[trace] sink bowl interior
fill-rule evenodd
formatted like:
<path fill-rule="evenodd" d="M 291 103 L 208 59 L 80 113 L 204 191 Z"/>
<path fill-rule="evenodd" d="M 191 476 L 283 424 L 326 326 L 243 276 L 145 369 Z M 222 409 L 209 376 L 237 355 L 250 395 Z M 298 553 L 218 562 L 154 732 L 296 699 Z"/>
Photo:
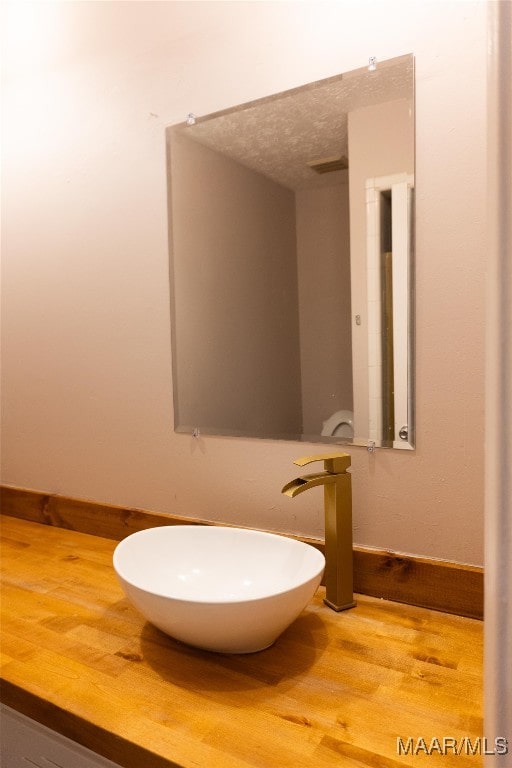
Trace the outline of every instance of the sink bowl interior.
<path fill-rule="evenodd" d="M 325 564 L 324 556 L 312 546 L 280 535 L 232 527 L 181 525 L 154 528 L 135 533 L 120 542 L 114 553 L 114 568 L 127 597 L 148 620 L 176 639 L 205 649 L 231 653 L 253 652 L 269 646 L 299 614 L 311 599 L 320 582 Z"/>

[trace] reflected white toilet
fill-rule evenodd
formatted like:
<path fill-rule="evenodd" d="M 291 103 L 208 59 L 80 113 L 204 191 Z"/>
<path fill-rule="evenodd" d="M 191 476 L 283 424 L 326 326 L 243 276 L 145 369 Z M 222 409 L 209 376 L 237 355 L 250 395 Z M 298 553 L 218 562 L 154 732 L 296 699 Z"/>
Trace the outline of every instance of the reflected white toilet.
<path fill-rule="evenodd" d="M 327 420 L 323 422 L 322 436 L 326 436 L 350 438 L 354 438 L 353 425 L 353 412 L 348 410 L 339 410 L 332 414 Z"/>

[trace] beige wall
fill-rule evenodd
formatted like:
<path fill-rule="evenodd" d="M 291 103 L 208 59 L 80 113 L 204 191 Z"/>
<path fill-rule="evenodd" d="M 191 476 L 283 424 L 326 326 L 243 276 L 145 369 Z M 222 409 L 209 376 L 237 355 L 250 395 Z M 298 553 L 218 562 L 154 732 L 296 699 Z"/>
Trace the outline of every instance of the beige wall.
<path fill-rule="evenodd" d="M 335 174 L 338 183 L 296 190 L 297 252 L 299 291 L 303 433 L 307 435 L 319 434 L 324 421 L 336 411 L 342 409 L 353 410 L 352 382 L 350 288 L 349 191 L 346 171 Z"/>
<path fill-rule="evenodd" d="M 355 540 L 358 544 L 475 563 L 482 560 L 484 287 L 485 257 L 485 6 L 484 2 L 442 2 L 96 3 L 47 5 L 33 24 L 16 10 L 2 86 L 6 110 L 3 181 L 3 482 L 92 499 L 317 536 L 322 534 L 322 493 L 313 491 L 292 501 L 279 493 L 283 483 L 294 476 L 293 459 L 318 447 L 296 443 L 220 438 L 194 439 L 172 432 L 172 418 L 164 126 L 183 120 L 190 111 L 203 114 L 364 65 L 372 54 L 383 59 L 411 52 L 416 54 L 417 312 L 417 450 L 413 452 L 352 448 Z"/>
<path fill-rule="evenodd" d="M 260 174 L 174 131 L 170 144 L 172 171 L 172 201 L 171 234 L 174 256 L 173 282 L 175 330 L 175 403 L 179 426 L 213 431 L 257 434 L 301 433 L 301 394 L 295 212 L 295 194 Z"/>

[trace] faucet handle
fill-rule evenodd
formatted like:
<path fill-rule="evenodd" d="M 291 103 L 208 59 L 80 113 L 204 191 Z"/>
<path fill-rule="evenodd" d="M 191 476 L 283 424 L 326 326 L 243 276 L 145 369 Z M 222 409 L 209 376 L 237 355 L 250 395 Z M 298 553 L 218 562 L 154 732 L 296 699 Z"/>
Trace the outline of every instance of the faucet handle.
<path fill-rule="evenodd" d="M 351 464 L 351 457 L 348 453 L 334 452 L 318 455 L 302 457 L 294 461 L 294 464 L 300 466 L 304 466 L 310 463 L 318 461 L 324 461 L 324 468 L 327 472 L 335 474 L 341 473 L 345 473 Z"/>

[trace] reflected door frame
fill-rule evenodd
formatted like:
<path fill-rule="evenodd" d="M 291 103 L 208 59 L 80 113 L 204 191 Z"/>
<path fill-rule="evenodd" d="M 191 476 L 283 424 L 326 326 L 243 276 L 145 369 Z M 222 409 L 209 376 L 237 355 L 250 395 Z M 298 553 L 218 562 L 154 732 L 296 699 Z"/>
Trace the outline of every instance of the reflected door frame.
<path fill-rule="evenodd" d="M 368 419 L 369 439 L 376 442 L 391 442 L 394 448 L 409 447 L 411 437 L 409 433 L 410 395 L 410 345 L 408 331 L 410 324 L 410 311 L 409 300 L 411 284 L 410 260 L 412 237 L 412 197 L 415 178 L 410 174 L 402 173 L 366 179 L 367 264 L 368 372 L 369 404 Z M 383 201 L 388 199 L 390 211 L 387 224 Z M 384 229 L 387 225 L 390 231 L 387 245 Z"/>

